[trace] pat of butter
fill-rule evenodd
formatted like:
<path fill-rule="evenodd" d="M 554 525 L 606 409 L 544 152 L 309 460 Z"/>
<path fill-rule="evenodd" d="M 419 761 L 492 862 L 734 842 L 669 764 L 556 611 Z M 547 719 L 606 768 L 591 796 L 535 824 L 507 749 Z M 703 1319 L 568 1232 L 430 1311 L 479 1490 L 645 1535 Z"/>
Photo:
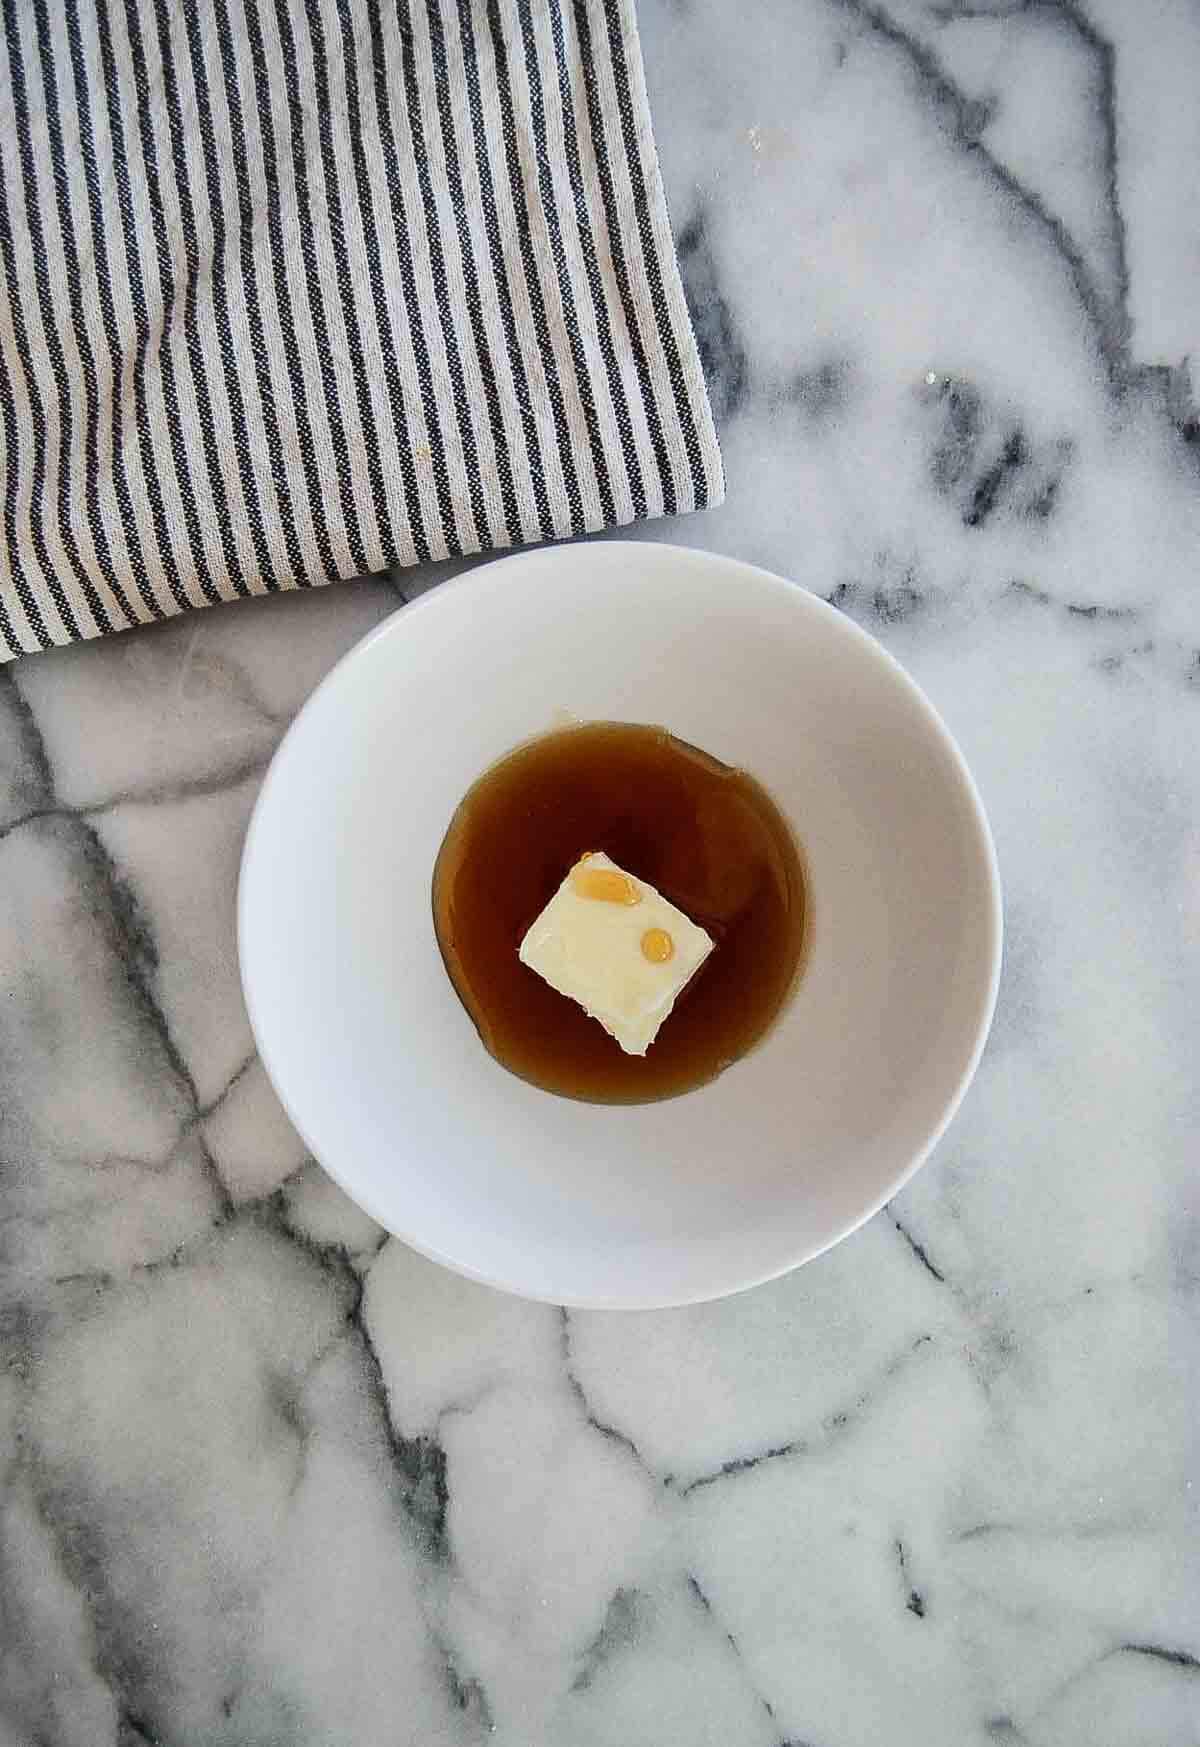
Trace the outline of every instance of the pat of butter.
<path fill-rule="evenodd" d="M 603 853 L 586 855 L 571 871 L 524 936 L 519 949 L 520 960 L 557 991 L 580 1004 L 630 1054 L 644 1056 L 683 989 L 713 949 L 712 938 L 649 884 L 625 873 Z"/>

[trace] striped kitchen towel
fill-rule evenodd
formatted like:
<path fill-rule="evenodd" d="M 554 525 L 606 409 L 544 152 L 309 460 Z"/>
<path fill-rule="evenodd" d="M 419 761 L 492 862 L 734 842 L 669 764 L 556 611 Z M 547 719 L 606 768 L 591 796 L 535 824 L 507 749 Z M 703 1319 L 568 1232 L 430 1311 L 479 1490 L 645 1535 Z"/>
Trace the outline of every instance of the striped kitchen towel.
<path fill-rule="evenodd" d="M 714 504 L 724 490 L 719 452 L 677 269 L 651 131 L 632 0 L 0 0 L 0 658 L 141 623 L 211 602 L 570 534 Z"/>

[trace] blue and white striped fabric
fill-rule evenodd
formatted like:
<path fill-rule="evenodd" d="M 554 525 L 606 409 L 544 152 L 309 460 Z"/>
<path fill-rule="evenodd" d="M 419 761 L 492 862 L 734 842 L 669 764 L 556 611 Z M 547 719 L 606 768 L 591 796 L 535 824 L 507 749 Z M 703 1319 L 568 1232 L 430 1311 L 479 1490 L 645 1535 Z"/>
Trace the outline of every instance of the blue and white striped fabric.
<path fill-rule="evenodd" d="M 211 602 L 590 530 L 717 503 L 723 490 L 719 452 L 677 271 L 651 130 L 631 0 L 0 0 L 0 657 L 116 630 Z"/>

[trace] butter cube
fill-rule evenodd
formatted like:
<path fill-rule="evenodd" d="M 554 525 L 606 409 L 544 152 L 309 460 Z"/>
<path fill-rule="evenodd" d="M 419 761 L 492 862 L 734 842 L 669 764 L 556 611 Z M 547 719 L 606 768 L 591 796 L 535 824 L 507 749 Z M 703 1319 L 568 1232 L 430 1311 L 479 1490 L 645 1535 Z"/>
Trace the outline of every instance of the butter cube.
<path fill-rule="evenodd" d="M 518 958 L 555 990 L 580 1004 L 628 1054 L 644 1056 L 681 992 L 714 948 L 712 938 L 649 884 L 626 873 L 601 852 L 582 857 L 522 938 Z"/>

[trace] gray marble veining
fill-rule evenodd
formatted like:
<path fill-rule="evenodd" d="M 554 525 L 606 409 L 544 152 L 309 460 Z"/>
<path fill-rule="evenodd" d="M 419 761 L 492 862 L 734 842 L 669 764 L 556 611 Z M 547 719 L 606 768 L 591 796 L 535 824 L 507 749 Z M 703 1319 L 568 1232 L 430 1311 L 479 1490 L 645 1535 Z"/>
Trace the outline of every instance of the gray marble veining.
<path fill-rule="evenodd" d="M 702 543 L 788 572 L 864 623 L 915 672 L 964 744 L 988 803 L 1006 881 L 1008 948 L 1000 1013 L 977 1084 L 937 1155 L 893 1206 L 831 1255 L 766 1289 L 713 1306 L 643 1317 L 569 1313 L 488 1294 L 389 1242 L 304 1155 L 256 1061 L 237 983 L 232 900 L 242 833 L 265 764 L 294 711 L 337 656 L 433 574 L 212 611 L 151 632 L 22 662 L 0 676 L 0 1701 L 2 1747 L 243 1747 L 501 1742 L 522 1747 L 1194 1747 L 1200 1736 L 1198 1017 L 1200 1013 L 1200 14 L 1180 0 L 927 4 L 914 0 L 642 0 L 648 75 L 681 259 L 725 448 L 730 494 L 722 510 L 635 536 Z"/>

